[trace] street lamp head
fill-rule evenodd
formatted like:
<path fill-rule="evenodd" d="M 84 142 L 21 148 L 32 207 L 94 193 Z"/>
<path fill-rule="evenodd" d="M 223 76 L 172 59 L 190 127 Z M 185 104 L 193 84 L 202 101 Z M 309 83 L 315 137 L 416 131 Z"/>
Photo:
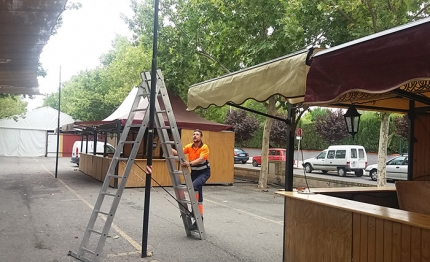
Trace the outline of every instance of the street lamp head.
<path fill-rule="evenodd" d="M 347 128 L 348 133 L 352 135 L 354 139 L 355 134 L 358 133 L 359 128 L 360 118 L 361 115 L 357 110 L 354 105 L 351 105 L 348 109 L 346 113 L 345 112 L 344 117 Z"/>

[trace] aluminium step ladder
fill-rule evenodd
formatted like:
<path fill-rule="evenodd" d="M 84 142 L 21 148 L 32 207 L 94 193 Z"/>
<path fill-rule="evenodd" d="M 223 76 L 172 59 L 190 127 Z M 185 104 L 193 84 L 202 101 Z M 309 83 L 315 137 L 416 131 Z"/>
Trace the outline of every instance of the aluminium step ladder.
<path fill-rule="evenodd" d="M 99 260 L 117 209 L 136 156 L 149 123 L 149 104 L 151 81 L 151 76 L 149 72 L 141 73 L 143 81 L 139 87 L 129 115 L 125 125 L 93 210 L 82 241 L 77 252 L 69 251 L 68 255 L 82 261 L 89 261 L 94 262 Z M 157 131 L 176 197 L 187 236 L 191 235 L 193 231 L 198 233 L 201 240 L 206 238 L 202 217 L 200 213 L 189 171 L 187 167 L 182 167 L 180 164 L 185 158 L 179 133 L 163 78 L 160 70 L 158 70 L 157 75 L 156 98 L 154 112 L 154 127 Z M 115 175 L 115 168 L 120 161 L 127 161 L 126 165 L 122 174 Z M 134 141 L 127 141 L 131 128 L 140 128 Z M 125 144 L 132 145 L 130 156 L 126 158 L 121 156 Z M 134 124 L 133 121 L 137 112 L 145 112 L 141 124 Z M 109 186 L 112 179 L 121 179 L 117 189 L 110 188 Z M 146 98 L 148 99 L 147 108 L 138 108 L 140 101 Z M 192 224 L 192 217 L 197 225 L 197 230 L 188 230 Z M 175 146 L 179 156 L 174 156 L 172 150 L 172 146 Z M 168 125 L 165 124 L 164 116 L 168 121 Z M 185 183 L 180 182 L 182 177 Z"/>

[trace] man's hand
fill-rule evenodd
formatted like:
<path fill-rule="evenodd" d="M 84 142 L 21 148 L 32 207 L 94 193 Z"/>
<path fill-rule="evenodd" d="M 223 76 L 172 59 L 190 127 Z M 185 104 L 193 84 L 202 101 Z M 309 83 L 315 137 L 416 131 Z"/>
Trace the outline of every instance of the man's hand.
<path fill-rule="evenodd" d="M 185 159 L 181 158 L 182 163 L 180 164 L 184 167 L 189 167 L 190 166 L 190 162 L 186 161 Z"/>

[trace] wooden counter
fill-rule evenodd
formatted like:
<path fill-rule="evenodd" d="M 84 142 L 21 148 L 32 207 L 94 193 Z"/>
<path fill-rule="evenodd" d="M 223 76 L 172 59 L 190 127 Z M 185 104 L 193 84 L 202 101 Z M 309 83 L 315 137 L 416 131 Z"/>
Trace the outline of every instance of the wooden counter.
<path fill-rule="evenodd" d="M 80 153 L 80 161 L 79 170 L 99 181 L 104 181 L 108 169 L 111 161 L 111 158 L 104 157 L 96 155 Z M 151 186 L 170 186 L 172 185 L 169 173 L 168 172 L 167 165 L 164 159 L 153 159 L 152 166 L 153 172 Z M 129 176 L 126 185 L 127 188 L 136 187 L 144 187 L 146 175 L 144 171 L 146 168 L 146 159 L 136 159 Z M 234 176 L 233 172 L 220 172 L 215 168 L 211 169 L 211 176 L 207 183 L 208 184 L 232 184 L 234 181 Z M 122 174 L 125 168 L 126 163 L 120 161 L 119 166 L 119 174 Z M 114 187 L 114 181 L 110 180 L 110 186 Z M 232 164 L 231 168 L 235 168 Z M 118 184 L 121 182 L 118 179 Z M 231 158 L 232 162 L 233 158 Z"/>
<path fill-rule="evenodd" d="M 374 188 L 350 188 L 332 189 L 320 189 L 312 190 L 319 193 L 276 192 L 286 197 L 285 221 L 286 221 L 285 229 L 284 261 L 292 262 L 299 261 L 325 261 L 329 262 L 340 261 L 356 262 L 371 261 L 397 261 L 401 262 L 414 261 L 430 261 L 430 216 L 346 199 L 326 195 L 322 193 L 350 193 L 354 192 L 381 193 L 393 192 L 394 188 L 386 188 L 382 189 Z"/>

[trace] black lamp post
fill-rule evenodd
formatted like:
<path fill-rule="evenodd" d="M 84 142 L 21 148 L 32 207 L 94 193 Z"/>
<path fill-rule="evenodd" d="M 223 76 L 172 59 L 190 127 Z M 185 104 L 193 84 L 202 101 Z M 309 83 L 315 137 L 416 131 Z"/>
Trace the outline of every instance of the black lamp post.
<path fill-rule="evenodd" d="M 359 128 L 360 118 L 361 114 L 359 113 L 355 107 L 356 106 L 351 105 L 348 109 L 346 113 L 345 112 L 344 117 L 347 128 L 348 133 L 352 135 L 354 139 L 355 134 L 358 133 Z"/>

